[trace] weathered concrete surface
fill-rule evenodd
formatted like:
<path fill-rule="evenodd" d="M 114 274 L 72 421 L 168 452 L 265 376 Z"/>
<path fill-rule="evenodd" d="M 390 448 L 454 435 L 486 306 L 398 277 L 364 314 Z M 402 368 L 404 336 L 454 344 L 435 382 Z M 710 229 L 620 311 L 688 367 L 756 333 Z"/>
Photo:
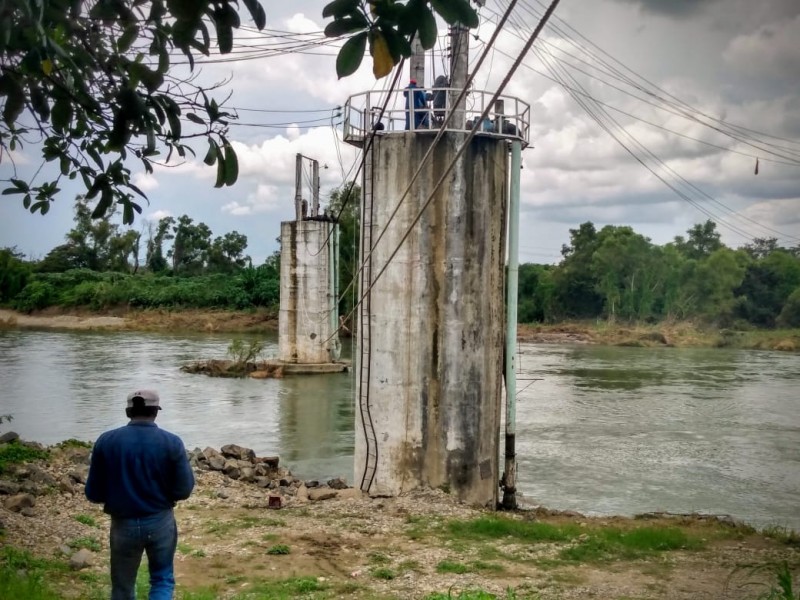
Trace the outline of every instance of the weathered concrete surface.
<path fill-rule="evenodd" d="M 332 362 L 308 364 L 296 363 L 288 363 L 282 360 L 268 359 L 262 362 L 270 366 L 281 368 L 284 375 L 308 374 L 320 374 L 346 372 L 350 369 L 351 364 L 349 360 L 343 360 Z"/>
<path fill-rule="evenodd" d="M 397 495 L 420 486 L 443 487 L 469 503 L 494 507 L 497 501 L 499 472 L 498 455 L 504 327 L 503 295 L 505 222 L 508 164 L 506 143 L 485 137 L 473 141 L 371 293 L 371 323 L 358 331 L 369 331 L 369 356 L 358 356 L 356 366 L 357 392 L 355 462 L 356 486 L 361 482 L 368 459 L 368 436 L 359 406 L 368 391 L 369 410 L 378 450 L 374 480 L 368 491 L 374 495 Z M 373 241 L 383 229 L 433 138 L 412 134 L 385 136 L 375 139 L 372 199 Z M 372 273 L 378 273 L 402 239 L 465 136 L 448 132 L 373 252 Z M 360 367 L 362 359 L 369 368 L 367 379 Z"/>
<path fill-rule="evenodd" d="M 331 348 L 334 340 L 328 340 L 331 334 L 329 306 L 328 269 L 329 253 L 325 245 L 331 223 L 317 221 L 281 222 L 281 263 L 279 329 L 279 359 L 285 362 L 311 364 L 332 362 Z"/>

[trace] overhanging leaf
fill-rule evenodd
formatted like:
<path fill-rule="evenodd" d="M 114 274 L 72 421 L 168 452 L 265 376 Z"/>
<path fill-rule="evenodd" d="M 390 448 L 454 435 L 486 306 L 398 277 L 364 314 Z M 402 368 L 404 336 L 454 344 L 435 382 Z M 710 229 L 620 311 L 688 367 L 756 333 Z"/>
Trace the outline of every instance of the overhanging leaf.
<path fill-rule="evenodd" d="M 226 142 L 224 146 L 225 156 L 225 185 L 230 186 L 234 184 L 238 178 L 238 174 L 239 170 L 238 165 L 238 160 L 235 152 L 231 144 Z"/>
<path fill-rule="evenodd" d="M 359 6 L 359 0 L 334 0 L 323 8 L 322 16 L 323 18 L 338 17 L 351 14 L 357 11 Z"/>
<path fill-rule="evenodd" d="M 350 38 L 342 47 L 337 57 L 336 64 L 337 75 L 339 79 L 350 75 L 358 69 L 363 59 L 366 48 L 367 38 L 368 36 L 367 32 L 362 32 Z"/>
<path fill-rule="evenodd" d="M 369 23 L 364 16 L 359 13 L 355 13 L 353 17 L 347 17 L 335 20 L 327 25 L 324 32 L 326 37 L 337 37 L 345 35 L 367 28 Z"/>
<path fill-rule="evenodd" d="M 373 60 L 373 73 L 376 79 L 384 77 L 390 73 L 395 63 L 391 53 L 386 39 L 380 31 L 376 31 L 372 39 L 371 52 Z"/>
<path fill-rule="evenodd" d="M 436 43 L 438 33 L 435 18 L 432 12 L 427 6 L 423 6 L 419 13 L 419 26 L 418 31 L 419 39 L 424 49 L 431 49 Z"/>

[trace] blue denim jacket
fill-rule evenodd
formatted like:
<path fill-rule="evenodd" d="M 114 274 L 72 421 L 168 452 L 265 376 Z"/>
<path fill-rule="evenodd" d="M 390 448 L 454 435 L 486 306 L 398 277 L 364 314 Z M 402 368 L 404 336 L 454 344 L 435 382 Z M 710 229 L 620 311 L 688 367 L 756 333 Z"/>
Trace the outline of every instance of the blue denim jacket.
<path fill-rule="evenodd" d="M 160 428 L 152 421 L 131 421 L 125 426 L 103 433 L 96 442 L 92 451 L 90 469 L 85 489 L 86 496 L 91 502 L 104 503 L 104 511 L 115 517 L 131 518 L 151 515 L 172 508 L 177 501 L 188 498 L 194 486 L 194 478 L 183 443 L 179 437 Z"/>

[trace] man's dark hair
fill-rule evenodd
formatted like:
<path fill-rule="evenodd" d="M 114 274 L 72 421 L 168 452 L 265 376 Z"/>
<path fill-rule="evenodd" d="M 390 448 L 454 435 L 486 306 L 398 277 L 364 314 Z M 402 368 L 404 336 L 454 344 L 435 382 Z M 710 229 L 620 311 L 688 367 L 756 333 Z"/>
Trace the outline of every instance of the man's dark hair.
<path fill-rule="evenodd" d="M 126 416 L 129 418 L 135 418 L 140 417 L 153 418 L 157 416 L 159 408 L 154 406 L 145 406 L 145 402 L 143 398 L 139 397 L 132 398 L 133 407 L 126 408 Z"/>

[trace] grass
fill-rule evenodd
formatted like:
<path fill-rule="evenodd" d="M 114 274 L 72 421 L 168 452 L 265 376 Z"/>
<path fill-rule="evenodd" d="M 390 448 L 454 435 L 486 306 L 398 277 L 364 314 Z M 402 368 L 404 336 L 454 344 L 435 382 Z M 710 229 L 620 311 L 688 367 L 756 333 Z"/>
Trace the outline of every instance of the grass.
<path fill-rule="evenodd" d="M 71 540 L 68 544 L 69 547 L 77 550 L 80 549 L 85 548 L 94 552 L 99 552 L 103 549 L 100 543 L 96 538 L 89 536 L 84 536 Z"/>
<path fill-rule="evenodd" d="M 772 526 L 764 529 L 760 532 L 765 536 L 775 540 L 785 545 L 796 548 L 800 548 L 800 532 L 794 530 L 790 528 L 778 526 Z"/>
<path fill-rule="evenodd" d="M 15 440 L 15 441 L 0 445 L 0 474 L 6 472 L 10 466 L 42 459 L 47 458 L 49 452 L 32 447 Z"/>
<path fill-rule="evenodd" d="M 57 576 L 63 575 L 67 570 L 66 565 L 58 562 L 36 558 L 28 552 L 8 546 L 0 549 L 0 600 L 58 600 L 62 597 L 53 588 L 50 582 Z"/>
<path fill-rule="evenodd" d="M 427 595 L 424 600 L 522 600 L 523 598 L 527 600 L 535 600 L 539 596 L 536 594 L 530 594 L 520 595 L 514 590 L 508 588 L 504 594 L 499 596 L 481 589 L 469 589 L 456 592 L 451 589 L 444 593 L 437 592 Z"/>
<path fill-rule="evenodd" d="M 79 514 L 73 518 L 78 522 L 91 527 L 99 527 L 95 519 L 89 515 Z"/>
<path fill-rule="evenodd" d="M 451 521 L 446 524 L 448 534 L 457 539 L 485 540 L 490 539 L 508 539 L 528 543 L 553 543 L 570 544 L 558 552 L 559 559 L 572 562 L 592 562 L 633 559 L 652 555 L 659 552 L 678 550 L 693 550 L 702 548 L 705 543 L 702 539 L 686 533 L 678 527 L 659 527 L 649 526 L 626 530 L 613 527 L 582 528 L 578 525 L 570 523 L 562 525 L 516 519 L 493 515 L 467 521 Z"/>
<path fill-rule="evenodd" d="M 374 578 L 384 580 L 392 580 L 396 578 L 396 573 L 391 569 L 387 567 L 377 567 L 370 570 L 370 573 Z"/>
<path fill-rule="evenodd" d="M 310 595 L 325 591 L 328 587 L 313 577 L 298 577 L 278 581 L 260 582 L 254 584 L 251 588 L 232 597 L 231 600 L 290 600 L 302 597 L 309 597 Z"/>
<path fill-rule="evenodd" d="M 438 563 L 436 567 L 436 572 L 442 574 L 447 573 L 460 574 L 464 574 L 469 571 L 468 567 L 463 563 L 452 561 L 447 560 L 443 560 Z"/>
<path fill-rule="evenodd" d="M 287 523 L 279 519 L 245 516 L 226 521 L 215 520 L 210 522 L 207 529 L 207 533 L 213 533 L 219 536 L 223 536 L 237 530 L 248 529 L 256 527 L 284 527 Z"/>
<path fill-rule="evenodd" d="M 687 534 L 677 527 L 644 527 L 626 531 L 616 528 L 603 528 L 594 531 L 585 539 L 573 546 L 564 549 L 558 554 L 562 559 L 580 562 L 596 562 L 610 560 L 628 560 L 650 556 L 659 552 L 678 550 L 696 550 L 703 547 L 704 543 L 701 539 Z"/>
<path fill-rule="evenodd" d="M 276 544 L 267 549 L 266 553 L 269 555 L 286 555 L 290 554 L 290 549 L 288 545 L 282 544 Z"/>

